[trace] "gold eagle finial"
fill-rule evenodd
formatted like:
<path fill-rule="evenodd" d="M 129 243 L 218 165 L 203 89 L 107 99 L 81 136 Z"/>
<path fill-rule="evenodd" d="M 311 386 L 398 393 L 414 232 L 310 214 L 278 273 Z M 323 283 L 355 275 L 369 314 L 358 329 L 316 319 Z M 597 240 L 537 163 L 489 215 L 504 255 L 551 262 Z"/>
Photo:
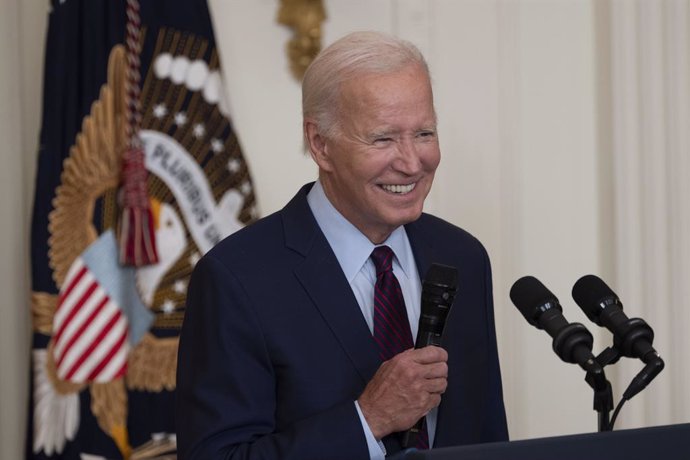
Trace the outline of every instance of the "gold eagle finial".
<path fill-rule="evenodd" d="M 278 14 L 278 22 L 292 28 L 295 33 L 286 46 L 286 50 L 290 61 L 290 68 L 296 79 L 301 80 L 307 68 L 319 52 L 321 48 L 321 39 L 322 35 L 321 24 L 326 19 L 326 15 L 322 0 L 281 0 L 281 5 Z"/>

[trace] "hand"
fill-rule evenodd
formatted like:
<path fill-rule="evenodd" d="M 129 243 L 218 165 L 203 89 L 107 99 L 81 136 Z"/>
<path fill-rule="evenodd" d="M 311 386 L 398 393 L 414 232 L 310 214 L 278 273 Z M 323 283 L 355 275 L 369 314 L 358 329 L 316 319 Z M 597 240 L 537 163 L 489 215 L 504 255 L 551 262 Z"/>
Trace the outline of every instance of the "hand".
<path fill-rule="evenodd" d="M 440 347 L 428 346 L 421 349 L 409 349 L 383 363 L 358 399 L 359 406 L 375 438 L 380 439 L 391 433 L 409 429 L 432 409 L 440 404 L 441 396 L 446 391 L 448 370 L 447 365 L 447 352 Z"/>

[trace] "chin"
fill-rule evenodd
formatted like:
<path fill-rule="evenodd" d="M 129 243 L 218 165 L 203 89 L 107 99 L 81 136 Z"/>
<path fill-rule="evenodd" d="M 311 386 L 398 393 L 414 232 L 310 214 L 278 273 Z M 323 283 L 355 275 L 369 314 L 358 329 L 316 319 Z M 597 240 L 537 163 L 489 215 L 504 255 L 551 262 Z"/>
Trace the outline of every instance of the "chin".
<path fill-rule="evenodd" d="M 396 228 L 403 225 L 416 221 L 421 216 L 422 210 L 420 209 L 413 212 L 407 212 L 402 215 L 398 215 L 395 219 L 390 219 L 390 222 L 394 224 L 392 226 Z"/>

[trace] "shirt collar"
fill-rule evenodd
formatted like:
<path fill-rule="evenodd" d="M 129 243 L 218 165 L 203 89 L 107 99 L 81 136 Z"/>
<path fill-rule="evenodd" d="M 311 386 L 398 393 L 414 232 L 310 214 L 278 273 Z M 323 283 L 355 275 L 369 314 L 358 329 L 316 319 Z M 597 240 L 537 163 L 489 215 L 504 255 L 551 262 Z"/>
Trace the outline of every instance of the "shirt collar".
<path fill-rule="evenodd" d="M 331 203 L 326 196 L 320 181 L 316 181 L 307 196 L 307 201 L 318 224 L 335 254 L 347 279 L 351 282 L 367 261 L 376 246 L 338 211 Z M 393 231 L 386 241 L 381 244 L 391 247 L 402 269 L 408 277 L 411 275 L 410 264 L 415 264 L 409 255 L 410 251 L 406 249 L 409 243 L 404 227 L 400 226 Z"/>

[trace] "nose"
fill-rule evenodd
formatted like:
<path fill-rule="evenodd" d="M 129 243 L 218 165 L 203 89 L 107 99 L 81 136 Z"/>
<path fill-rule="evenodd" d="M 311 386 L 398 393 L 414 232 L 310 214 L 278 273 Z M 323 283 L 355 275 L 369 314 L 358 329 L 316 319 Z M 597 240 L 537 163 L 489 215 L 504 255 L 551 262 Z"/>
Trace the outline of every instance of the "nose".
<path fill-rule="evenodd" d="M 393 163 L 394 169 L 407 175 L 413 175 L 419 172 L 421 168 L 421 162 L 419 148 L 413 139 L 405 137 L 400 141 L 396 157 Z"/>

